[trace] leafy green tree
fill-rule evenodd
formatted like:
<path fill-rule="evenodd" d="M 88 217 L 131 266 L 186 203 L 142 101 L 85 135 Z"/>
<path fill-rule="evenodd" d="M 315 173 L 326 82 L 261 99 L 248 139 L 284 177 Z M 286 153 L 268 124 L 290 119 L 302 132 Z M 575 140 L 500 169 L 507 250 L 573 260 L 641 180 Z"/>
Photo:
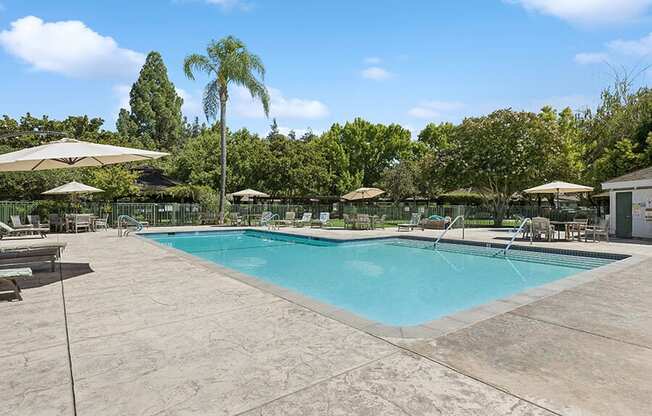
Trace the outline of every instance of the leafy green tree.
<path fill-rule="evenodd" d="M 130 92 L 130 113 L 123 109 L 120 112 L 117 124 L 118 132 L 126 136 L 139 136 L 141 141 L 150 147 L 166 150 L 172 150 L 180 146 L 183 136 L 183 123 L 181 109 L 184 100 L 179 97 L 172 82 L 168 78 L 167 69 L 160 54 L 156 52 L 150 52 L 140 72 L 139 78 L 133 85 Z"/>
<path fill-rule="evenodd" d="M 105 191 L 99 196 L 101 199 L 113 201 L 117 199 L 131 196 L 137 194 L 139 189 L 135 184 L 138 174 L 130 170 L 126 167 L 122 165 L 114 165 L 98 168 L 92 168 L 88 170 L 85 176 L 85 182 L 90 185 Z"/>
<path fill-rule="evenodd" d="M 193 54 L 184 59 L 184 72 L 189 79 L 194 80 L 196 72 L 201 72 L 206 74 L 211 78 L 204 90 L 203 105 L 207 120 L 215 119 L 219 109 L 221 168 L 219 214 L 221 224 L 224 220 L 224 204 L 226 189 L 227 168 L 226 109 L 229 93 L 229 83 L 247 88 L 252 97 L 260 100 L 266 116 L 269 112 L 269 95 L 263 81 L 265 70 L 261 59 L 256 55 L 248 51 L 244 43 L 235 37 L 229 36 L 216 42 L 212 41 L 207 48 L 207 55 Z"/>
<path fill-rule="evenodd" d="M 381 181 L 381 185 L 388 193 L 391 198 L 396 202 L 398 202 L 409 197 L 414 197 L 419 193 L 416 183 L 415 164 L 411 161 L 401 161 L 401 162 L 385 170 Z"/>

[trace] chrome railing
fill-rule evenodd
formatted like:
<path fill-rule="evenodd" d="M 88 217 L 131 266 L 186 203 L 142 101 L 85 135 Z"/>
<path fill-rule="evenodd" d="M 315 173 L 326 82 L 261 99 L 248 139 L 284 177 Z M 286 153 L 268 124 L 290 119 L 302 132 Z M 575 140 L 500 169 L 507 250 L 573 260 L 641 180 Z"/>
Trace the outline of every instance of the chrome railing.
<path fill-rule="evenodd" d="M 464 216 L 462 215 L 458 215 L 448 226 L 436 240 L 434 244 L 434 248 L 436 249 L 439 242 L 453 226 L 457 221 L 461 219 L 462 225 L 462 239 L 466 238 L 465 237 L 465 231 Z"/>
<path fill-rule="evenodd" d="M 507 252 L 511 247 L 519 232 L 523 232 L 522 231 L 524 227 L 527 223 L 533 224 L 531 218 L 525 218 L 521 223 L 518 228 L 514 231 L 512 236 L 508 244 L 504 250 L 503 249 L 503 254 L 507 256 Z M 530 237 L 530 244 L 532 244 L 533 240 L 533 233 L 531 229 L 529 233 Z"/>
<path fill-rule="evenodd" d="M 126 215 L 120 215 L 118 218 L 117 223 L 118 237 L 125 237 L 130 233 L 129 226 L 133 227 L 137 231 L 141 231 L 143 228 L 143 223 L 130 216 Z"/>

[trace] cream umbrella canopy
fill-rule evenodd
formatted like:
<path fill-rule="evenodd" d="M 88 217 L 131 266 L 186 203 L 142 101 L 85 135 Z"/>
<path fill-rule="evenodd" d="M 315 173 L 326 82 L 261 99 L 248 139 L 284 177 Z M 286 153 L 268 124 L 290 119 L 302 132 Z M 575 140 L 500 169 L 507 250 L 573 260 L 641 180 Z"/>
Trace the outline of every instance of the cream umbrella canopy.
<path fill-rule="evenodd" d="M 342 200 L 343 199 L 350 201 L 369 199 L 374 198 L 385 193 L 386 192 L 382 190 L 377 188 L 363 187 L 357 189 L 342 196 Z"/>
<path fill-rule="evenodd" d="M 269 195 L 265 193 L 256 190 L 250 189 L 246 189 L 230 194 L 234 197 L 260 198 L 269 198 Z"/>
<path fill-rule="evenodd" d="M 31 171 L 68 168 L 101 166 L 120 163 L 156 159 L 169 154 L 167 153 L 131 148 L 102 144 L 86 142 L 68 138 L 66 138 L 38 146 L 0 155 L 0 172 L 15 171 Z"/>
<path fill-rule="evenodd" d="M 569 183 L 567 182 L 557 181 L 535 187 L 527 189 L 523 192 L 533 194 L 555 194 L 558 201 L 560 194 L 581 193 L 593 191 L 593 187 Z"/>
<path fill-rule="evenodd" d="M 68 183 L 44 192 L 41 194 L 48 195 L 73 194 L 105 192 L 101 189 L 97 188 L 74 181 Z"/>

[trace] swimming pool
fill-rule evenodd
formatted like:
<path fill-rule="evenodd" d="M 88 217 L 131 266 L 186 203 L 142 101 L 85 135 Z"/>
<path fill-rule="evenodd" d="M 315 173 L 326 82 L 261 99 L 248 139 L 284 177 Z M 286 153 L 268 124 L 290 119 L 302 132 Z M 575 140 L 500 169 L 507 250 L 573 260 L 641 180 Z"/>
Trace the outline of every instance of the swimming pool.
<path fill-rule="evenodd" d="M 497 254 L 497 250 L 462 244 L 441 244 L 438 250 L 433 250 L 431 242 L 392 238 L 339 242 L 251 230 L 238 231 L 142 234 L 147 238 L 204 259 L 349 311 L 368 319 L 387 325 L 404 326 L 417 325 L 569 276 L 584 270 L 610 263 L 615 260 L 595 257 L 583 257 L 533 252 L 512 251 L 508 258 Z"/>

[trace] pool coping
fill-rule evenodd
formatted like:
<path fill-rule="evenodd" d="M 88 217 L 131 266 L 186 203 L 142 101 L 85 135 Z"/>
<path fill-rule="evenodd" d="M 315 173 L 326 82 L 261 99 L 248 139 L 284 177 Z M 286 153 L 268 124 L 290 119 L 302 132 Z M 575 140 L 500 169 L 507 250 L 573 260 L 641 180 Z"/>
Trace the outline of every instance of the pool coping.
<path fill-rule="evenodd" d="M 479 322 L 514 310 L 558 293 L 615 273 L 630 267 L 646 259 L 644 256 L 589 252 L 584 251 L 535 247 L 513 246 L 521 250 L 566 254 L 614 259 L 613 263 L 587 270 L 502 298 L 445 316 L 415 326 L 391 326 L 362 317 L 348 310 L 313 299 L 290 289 L 279 286 L 261 279 L 220 265 L 175 248 L 165 245 L 145 236 L 153 234 L 194 234 L 251 230 L 274 233 L 290 236 L 337 242 L 374 240 L 392 238 L 411 240 L 434 241 L 434 238 L 411 236 L 350 238 L 326 238 L 245 227 L 240 229 L 197 231 L 165 232 L 141 232 L 134 234 L 137 238 L 206 268 L 306 308 L 357 329 L 375 336 L 386 338 L 417 339 L 433 339 L 472 325 Z M 491 244 L 470 240 L 445 239 L 441 242 L 472 245 L 485 247 L 504 248 L 505 244 L 495 243 Z"/>

